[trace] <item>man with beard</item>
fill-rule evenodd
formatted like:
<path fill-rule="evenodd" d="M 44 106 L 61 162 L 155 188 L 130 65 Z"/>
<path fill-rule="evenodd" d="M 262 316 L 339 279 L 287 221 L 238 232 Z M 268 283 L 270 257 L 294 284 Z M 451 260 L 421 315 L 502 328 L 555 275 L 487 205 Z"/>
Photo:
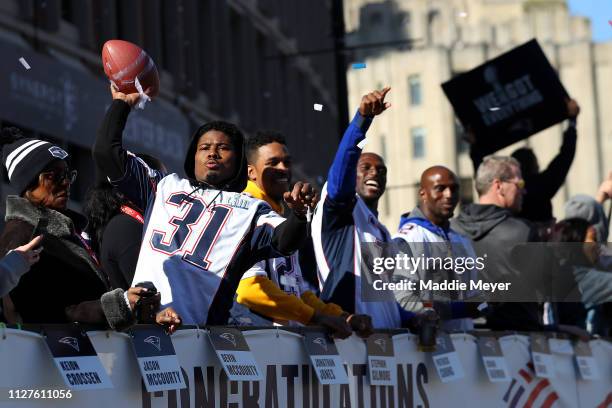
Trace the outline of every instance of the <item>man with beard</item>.
<path fill-rule="evenodd" d="M 425 170 L 421 175 L 419 193 L 419 204 L 415 209 L 401 217 L 399 230 L 394 239 L 400 251 L 414 258 L 423 258 L 424 264 L 414 269 L 397 269 L 393 280 L 406 279 L 416 281 L 418 289 L 419 281 L 433 280 L 437 282 L 458 280 L 467 283 L 476 280 L 477 274 L 475 266 L 476 255 L 469 240 L 451 228 L 449 222 L 459 201 L 459 182 L 457 176 L 448 168 L 441 166 L 434 166 Z M 427 304 L 436 299 L 434 306 L 443 321 L 443 327 L 448 330 L 473 330 L 472 317 L 477 315 L 476 303 L 467 303 L 462 301 L 475 294 L 470 291 L 447 291 L 443 294 L 421 291 L 400 290 L 394 292 L 396 299 L 404 309 L 415 312 L 422 309 L 424 300 Z M 469 259 L 475 260 L 466 262 Z"/>
<path fill-rule="evenodd" d="M 184 169 L 187 179 L 175 173 L 168 175 L 152 169 L 143 161 L 125 150 L 122 145 L 122 136 L 131 108 L 139 100 L 139 93 L 125 95 L 112 87 L 111 92 L 114 99 L 102 122 L 93 151 L 95 162 L 109 180 L 145 215 L 143 240 L 134 277 L 135 282 L 151 281 L 161 293 L 161 304 L 174 307 L 184 323 L 218 325 L 227 323 L 235 292 L 243 273 L 261 259 L 290 255 L 299 248 L 306 237 L 306 210 L 317 203 L 317 193 L 306 183 L 297 182 L 292 191 L 284 193 L 283 198 L 290 209 L 287 219 L 280 217 L 267 203 L 242 194 L 247 182 L 247 168 L 243 135 L 234 124 L 218 121 L 203 124 L 193 135 L 185 155 Z"/>

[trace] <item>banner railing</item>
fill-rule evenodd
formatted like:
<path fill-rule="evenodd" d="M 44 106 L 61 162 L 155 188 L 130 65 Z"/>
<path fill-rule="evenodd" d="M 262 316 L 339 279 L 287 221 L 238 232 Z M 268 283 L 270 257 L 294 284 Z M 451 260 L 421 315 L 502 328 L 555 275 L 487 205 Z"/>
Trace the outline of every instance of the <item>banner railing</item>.
<path fill-rule="evenodd" d="M 130 333 L 121 333 L 83 326 L 78 328 L 90 340 L 112 388 L 81 390 L 82 384 L 68 385 L 50 351 L 49 340 L 58 330 L 75 328 L 69 325 L 24 325 L 21 330 L 10 326 L 0 328 L 0 406 L 37 407 L 251 407 L 459 407 L 463 406 L 512 407 L 526 406 L 537 407 L 606 407 L 612 405 L 612 343 L 604 338 L 588 341 L 587 360 L 581 359 L 585 352 L 563 334 L 541 333 L 541 338 L 533 335 L 484 332 L 450 334 L 450 343 L 432 354 L 419 351 L 417 337 L 404 330 L 379 331 L 392 339 L 391 371 L 394 385 L 371 385 L 371 352 L 364 339 L 355 336 L 334 342 L 349 383 L 322 385 L 305 346 L 305 334 L 320 332 L 318 328 L 239 328 L 261 374 L 261 379 L 254 381 L 230 381 L 206 328 L 186 326 L 169 337 L 185 384 L 184 388 L 147 392 L 139 362 Z M 490 373 L 497 357 L 505 366 L 509 378 L 496 382 Z M 485 353 L 482 338 L 496 338 L 501 355 Z M 157 384 L 173 381 L 171 376 L 158 375 L 152 380 Z M 63 368 L 75 370 L 75 364 L 64 357 Z M 89 377 L 72 375 L 74 382 L 87 382 Z M 74 348 L 75 344 L 64 336 L 63 344 Z M 544 349 L 535 346 L 544 337 Z M 148 346 L 155 347 L 157 343 L 149 339 Z M 227 338 L 236 342 L 236 350 L 240 348 L 239 340 Z M 439 354 L 447 346 L 453 351 Z M 149 363 L 148 368 L 154 371 L 157 365 Z M 590 380 L 584 377 L 592 370 Z"/>

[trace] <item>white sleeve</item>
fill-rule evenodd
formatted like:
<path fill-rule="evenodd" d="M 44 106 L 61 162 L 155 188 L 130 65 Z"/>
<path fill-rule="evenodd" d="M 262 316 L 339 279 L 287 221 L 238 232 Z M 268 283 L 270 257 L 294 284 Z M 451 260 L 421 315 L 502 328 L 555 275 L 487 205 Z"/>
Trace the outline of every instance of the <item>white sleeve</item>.
<path fill-rule="evenodd" d="M 258 262 L 245 272 L 242 277 L 241 280 L 257 276 L 261 276 L 268 277 L 268 276 L 265 269 L 265 260 Z"/>

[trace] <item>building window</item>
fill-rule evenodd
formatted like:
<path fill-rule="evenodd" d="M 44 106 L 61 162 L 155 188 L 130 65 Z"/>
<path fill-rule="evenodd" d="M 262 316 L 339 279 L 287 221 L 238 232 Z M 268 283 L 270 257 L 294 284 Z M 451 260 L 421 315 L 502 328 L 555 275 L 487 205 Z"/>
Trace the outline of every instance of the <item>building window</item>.
<path fill-rule="evenodd" d="M 408 12 L 403 12 L 397 16 L 397 20 L 398 27 L 401 33 L 403 33 L 406 39 L 410 38 L 411 30 L 411 14 Z"/>
<path fill-rule="evenodd" d="M 458 154 L 465 153 L 469 151 L 469 145 L 465 139 L 466 135 L 465 131 L 458 119 L 455 119 L 454 124 L 454 129 L 456 144 L 456 150 Z"/>
<path fill-rule="evenodd" d="M 434 33 L 438 33 L 442 32 L 441 28 L 441 15 L 439 10 L 430 10 L 427 15 L 428 19 L 427 31 L 428 35 L 428 43 L 433 45 L 434 41 Z"/>
<path fill-rule="evenodd" d="M 412 157 L 416 159 L 425 157 L 425 129 L 421 127 L 411 128 L 412 150 Z"/>
<path fill-rule="evenodd" d="M 370 25 L 378 25 L 382 24 L 383 20 L 383 16 L 381 12 L 377 11 L 374 11 L 373 13 L 372 11 L 368 18 L 369 20 Z"/>
<path fill-rule="evenodd" d="M 385 135 L 380 135 L 381 151 L 381 155 L 386 162 L 388 159 L 387 154 L 386 139 Z"/>
<path fill-rule="evenodd" d="M 408 78 L 409 92 L 409 98 L 411 106 L 416 106 L 421 105 L 422 101 L 421 83 L 419 75 L 413 75 Z"/>
<path fill-rule="evenodd" d="M 460 201 L 463 205 L 472 203 L 474 202 L 473 191 L 473 182 L 471 177 L 460 177 Z"/>

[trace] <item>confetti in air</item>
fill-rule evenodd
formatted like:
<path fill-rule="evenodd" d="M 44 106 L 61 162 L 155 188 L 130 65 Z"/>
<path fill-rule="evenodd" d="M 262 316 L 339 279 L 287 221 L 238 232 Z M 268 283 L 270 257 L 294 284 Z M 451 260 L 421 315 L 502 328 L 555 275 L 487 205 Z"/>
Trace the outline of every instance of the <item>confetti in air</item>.
<path fill-rule="evenodd" d="M 323 107 L 323 105 L 321 104 L 314 104 L 314 110 L 317 111 L 322 111 Z"/>
<path fill-rule="evenodd" d="M 25 59 L 26 58 L 21 57 L 20 59 L 19 57 L 19 61 L 25 68 L 27 70 L 31 69 L 30 65 L 29 65 Z"/>
<path fill-rule="evenodd" d="M 364 63 L 353 63 L 352 66 L 353 69 L 362 69 L 366 68 L 366 64 Z"/>
<path fill-rule="evenodd" d="M 358 143 L 357 147 L 362 150 L 363 150 L 363 149 L 367 143 L 367 138 L 365 138 L 360 142 Z"/>
<path fill-rule="evenodd" d="M 468 15 L 468 13 L 464 11 L 462 11 L 458 13 L 458 16 L 462 18 L 466 18 Z"/>
<path fill-rule="evenodd" d="M 488 110 L 493 111 L 497 111 L 501 109 L 498 107 L 492 107 Z"/>

